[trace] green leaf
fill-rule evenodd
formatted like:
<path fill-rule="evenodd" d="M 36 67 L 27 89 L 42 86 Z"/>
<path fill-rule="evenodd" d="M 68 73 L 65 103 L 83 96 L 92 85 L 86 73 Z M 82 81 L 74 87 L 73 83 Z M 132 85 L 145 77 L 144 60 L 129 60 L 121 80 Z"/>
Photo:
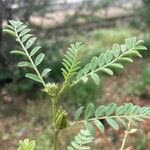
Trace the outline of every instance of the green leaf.
<path fill-rule="evenodd" d="M 21 40 L 23 43 L 31 37 L 34 35 L 30 34 L 25 34 L 27 35 L 23 36 Z"/>
<path fill-rule="evenodd" d="M 96 73 L 92 72 L 90 74 L 96 85 L 99 85 L 100 81 L 99 77 Z"/>
<path fill-rule="evenodd" d="M 91 65 L 91 70 L 93 70 L 97 67 L 98 63 L 98 58 L 97 57 L 93 57 L 90 63 Z"/>
<path fill-rule="evenodd" d="M 41 53 L 40 53 L 35 60 L 35 65 L 38 66 L 43 60 L 45 56 L 45 54 Z"/>
<path fill-rule="evenodd" d="M 131 39 L 130 38 L 126 38 L 128 39 L 125 39 L 125 43 L 128 49 L 131 49 L 132 47 Z"/>
<path fill-rule="evenodd" d="M 84 45 L 80 42 L 76 42 L 75 44 L 71 44 L 71 46 L 72 47 L 68 48 L 69 52 L 68 50 L 64 56 L 64 58 L 62 64 L 63 64 L 62 73 L 65 79 L 65 83 L 66 83 L 72 78 L 77 74 L 77 78 L 80 77 L 80 80 L 82 76 L 79 72 L 80 72 L 79 70 L 78 75 L 77 72 L 80 68 L 82 53 L 81 53 L 84 47 Z"/>
<path fill-rule="evenodd" d="M 90 71 L 91 67 L 91 66 L 92 65 L 88 64 L 84 67 L 83 71 L 85 75 Z"/>
<path fill-rule="evenodd" d="M 18 29 L 23 23 L 20 21 L 16 21 L 16 29 Z"/>
<path fill-rule="evenodd" d="M 24 141 L 20 140 L 22 141 L 19 141 L 19 148 L 16 150 L 35 150 L 36 142 L 34 141 L 29 141 L 29 139 L 25 139 Z"/>
<path fill-rule="evenodd" d="M 130 47 L 134 47 L 136 43 L 137 40 L 136 37 L 131 37 L 131 44 L 132 46 Z"/>
<path fill-rule="evenodd" d="M 113 55 L 112 51 L 108 50 L 105 55 L 105 62 L 108 63 L 113 59 Z"/>
<path fill-rule="evenodd" d="M 21 25 L 17 30 L 17 32 L 19 32 L 25 29 L 26 28 L 28 27 L 25 25 Z"/>
<path fill-rule="evenodd" d="M 142 45 L 138 45 L 140 46 L 136 46 L 135 49 L 140 50 L 147 50 L 147 47 L 146 47 Z"/>
<path fill-rule="evenodd" d="M 95 134 L 95 129 L 91 123 L 86 120 L 84 122 L 85 128 L 89 131 L 92 136 L 96 135 Z"/>
<path fill-rule="evenodd" d="M 105 127 L 104 126 L 99 120 L 95 119 L 94 122 L 98 129 L 103 133 L 105 132 Z"/>
<path fill-rule="evenodd" d="M 67 147 L 67 150 L 76 150 L 74 149 L 83 150 L 90 150 L 90 147 L 86 145 L 89 144 L 92 142 L 93 142 L 94 138 L 89 132 L 86 128 L 86 130 L 81 129 L 79 133 L 76 135 L 71 143 L 71 145 Z"/>
<path fill-rule="evenodd" d="M 42 46 L 38 46 L 36 47 L 35 47 L 31 50 L 30 54 L 31 58 L 41 47 Z"/>
<path fill-rule="evenodd" d="M 13 20 L 9 20 L 9 22 L 15 29 L 17 22 Z"/>
<path fill-rule="evenodd" d="M 70 60 L 69 62 L 67 59 L 63 59 L 63 63 L 67 63 L 64 65 L 71 66 Z"/>
<path fill-rule="evenodd" d="M 120 59 L 119 57 L 117 61 L 124 62 L 132 62 L 134 61 L 130 58 L 125 57 L 121 57 Z"/>
<path fill-rule="evenodd" d="M 103 52 L 99 57 L 98 62 L 99 67 L 102 67 L 105 63 L 105 56 Z"/>
<path fill-rule="evenodd" d="M 31 63 L 26 61 L 23 61 L 18 63 L 18 67 L 26 67 L 33 68 L 32 64 Z"/>
<path fill-rule="evenodd" d="M 80 145 L 74 141 L 73 142 L 72 140 L 71 145 L 77 149 L 81 148 L 80 147 Z"/>
<path fill-rule="evenodd" d="M 72 62 L 74 58 L 74 56 L 72 52 L 71 51 L 67 51 L 65 55 L 64 54 L 64 58 L 68 60 L 70 62 Z"/>
<path fill-rule="evenodd" d="M 51 71 L 51 69 L 49 68 L 45 68 L 47 69 L 44 69 L 41 75 L 43 77 Z"/>
<path fill-rule="evenodd" d="M 42 81 L 37 75 L 29 73 L 28 73 L 24 76 L 35 81 L 42 83 Z"/>
<path fill-rule="evenodd" d="M 119 69 L 123 69 L 123 65 L 118 63 L 114 63 L 112 64 L 111 64 L 108 66 L 114 68 Z"/>
<path fill-rule="evenodd" d="M 114 119 L 110 118 L 106 118 L 107 123 L 112 127 L 117 130 L 119 129 L 119 125 L 118 124 Z"/>
<path fill-rule="evenodd" d="M 78 136 L 75 136 L 74 139 L 75 142 L 79 144 L 82 143 L 82 139 Z"/>
<path fill-rule="evenodd" d="M 62 72 L 62 73 L 65 79 L 67 76 L 67 71 L 63 68 L 61 68 Z"/>
<path fill-rule="evenodd" d="M 27 42 L 25 46 L 26 48 L 27 49 L 31 47 L 33 45 L 37 38 L 31 37 L 33 38 L 30 38 Z"/>
<path fill-rule="evenodd" d="M 110 75 L 113 75 L 113 71 L 111 69 L 107 68 L 101 68 L 101 72 L 102 71 Z"/>
<path fill-rule="evenodd" d="M 126 115 L 130 114 L 131 110 L 132 112 L 133 104 L 132 103 L 129 103 L 125 104 L 124 108 L 124 112 Z"/>
<path fill-rule="evenodd" d="M 69 72 L 69 68 L 67 64 L 64 62 L 62 62 L 62 63 L 64 67 L 64 70 L 65 68 L 67 72 Z"/>
<path fill-rule="evenodd" d="M 100 117 L 100 116 L 104 115 L 105 111 L 106 111 L 107 107 L 103 105 L 100 106 L 96 109 L 95 114 L 96 118 Z"/>
<path fill-rule="evenodd" d="M 134 114 L 139 113 L 140 109 L 140 106 L 136 105 L 135 105 L 132 107 L 131 114 Z"/>
<path fill-rule="evenodd" d="M 82 74 L 83 76 L 84 70 L 82 69 L 80 70 L 79 70 L 78 74 L 77 72 L 76 80 L 78 80 L 82 79 Z"/>
<path fill-rule="evenodd" d="M 124 53 L 128 50 L 126 45 L 125 44 L 121 44 L 121 51 Z"/>
<path fill-rule="evenodd" d="M 84 107 L 82 106 L 79 108 L 78 108 L 74 115 L 74 120 L 77 121 L 80 117 L 82 113 L 82 111 Z"/>
<path fill-rule="evenodd" d="M 125 56 L 129 56 L 127 57 L 131 56 L 129 57 L 133 56 L 137 56 L 141 58 L 142 58 L 142 56 L 138 51 L 134 50 L 130 51 L 129 51 L 125 54 L 123 55 Z"/>
<path fill-rule="evenodd" d="M 16 35 L 14 31 L 7 29 L 3 29 L 3 32 L 5 32 L 15 37 L 16 37 Z"/>
<path fill-rule="evenodd" d="M 110 103 L 107 107 L 106 116 L 108 116 L 112 114 L 113 112 L 114 114 L 115 109 L 116 111 L 117 105 L 114 103 Z"/>
<path fill-rule="evenodd" d="M 138 40 L 135 45 L 136 46 L 138 46 L 144 43 L 144 40 Z"/>
<path fill-rule="evenodd" d="M 31 31 L 31 30 L 27 28 L 28 29 L 24 29 L 24 30 L 20 32 L 19 37 L 21 37 L 25 35 Z"/>
<path fill-rule="evenodd" d="M 84 119 L 88 119 L 93 115 L 94 111 L 94 106 L 91 102 L 87 107 L 85 111 L 84 118 Z"/>
<path fill-rule="evenodd" d="M 14 29 L 10 24 L 9 26 L 7 23 L 6 28 L 3 29 L 7 29 L 7 28 L 14 31 Z"/>
<path fill-rule="evenodd" d="M 116 110 L 115 114 L 116 112 L 116 115 L 120 115 L 124 113 L 124 106 L 119 106 Z"/>
<path fill-rule="evenodd" d="M 120 55 L 120 47 L 118 43 L 114 43 L 116 44 L 113 44 L 112 49 L 113 53 L 116 58 Z"/>
<path fill-rule="evenodd" d="M 142 55 L 137 51 L 133 51 L 132 53 L 136 56 L 140 57 L 141 59 L 142 57 Z"/>
<path fill-rule="evenodd" d="M 14 50 L 9 53 L 13 54 L 22 55 L 23 56 L 27 56 L 26 53 L 22 52 L 23 51 Z"/>

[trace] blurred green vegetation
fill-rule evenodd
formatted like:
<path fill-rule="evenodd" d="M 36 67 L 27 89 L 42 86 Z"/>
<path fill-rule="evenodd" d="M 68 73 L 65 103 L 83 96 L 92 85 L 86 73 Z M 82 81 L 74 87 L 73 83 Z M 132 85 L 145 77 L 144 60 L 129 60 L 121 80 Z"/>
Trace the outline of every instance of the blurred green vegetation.
<path fill-rule="evenodd" d="M 146 61 L 147 63 L 143 64 L 143 68 L 144 68 L 142 72 L 142 74 L 138 75 L 141 77 L 137 77 L 139 78 L 133 83 L 128 84 L 126 88 L 126 91 L 128 95 L 132 95 L 141 97 L 147 99 L 149 99 L 150 97 L 150 61 Z M 146 66 L 144 65 L 146 64 Z"/>
<path fill-rule="evenodd" d="M 147 149 L 149 145 L 149 141 L 145 135 L 145 133 L 144 132 L 140 132 L 140 134 L 136 134 L 137 138 L 135 140 L 133 144 L 135 148 L 136 146 L 136 150 L 146 150 Z"/>

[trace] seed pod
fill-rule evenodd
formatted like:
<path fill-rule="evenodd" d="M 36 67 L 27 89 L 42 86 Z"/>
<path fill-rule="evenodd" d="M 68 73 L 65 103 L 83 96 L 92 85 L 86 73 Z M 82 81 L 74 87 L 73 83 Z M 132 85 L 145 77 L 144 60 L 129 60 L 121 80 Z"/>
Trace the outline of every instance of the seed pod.
<path fill-rule="evenodd" d="M 65 128 L 67 125 L 67 114 L 61 107 L 57 112 L 55 118 L 56 128 L 59 130 Z"/>

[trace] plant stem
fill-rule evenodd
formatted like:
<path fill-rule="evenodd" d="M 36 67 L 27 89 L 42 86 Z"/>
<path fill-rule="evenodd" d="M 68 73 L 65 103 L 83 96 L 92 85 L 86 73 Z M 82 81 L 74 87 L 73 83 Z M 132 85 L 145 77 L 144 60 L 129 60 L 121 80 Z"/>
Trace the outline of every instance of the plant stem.
<path fill-rule="evenodd" d="M 122 143 L 120 150 L 124 150 L 125 145 L 127 138 L 127 137 L 129 133 L 131 122 L 129 120 L 127 131 L 126 129 L 125 133 Z"/>
<path fill-rule="evenodd" d="M 108 118 L 117 119 L 118 117 L 122 118 L 126 118 L 128 121 L 128 118 L 141 117 L 143 116 L 144 118 L 144 114 L 139 114 L 135 115 L 137 114 L 133 115 L 135 114 L 131 115 L 130 114 L 128 115 L 122 115 L 118 116 L 112 115 L 114 116 L 106 116 L 96 118 L 100 120 L 102 119 L 106 119 Z M 86 120 L 82 120 L 80 121 L 76 122 L 72 125 L 82 123 Z M 95 120 L 95 117 L 93 118 L 88 119 L 88 121 L 92 121 Z"/>
<path fill-rule="evenodd" d="M 58 132 L 56 128 L 56 122 L 55 118 L 57 110 L 57 103 L 55 99 L 53 99 L 52 102 L 52 112 L 53 124 L 54 136 L 53 141 L 54 139 L 54 150 L 57 150 L 57 138 Z"/>

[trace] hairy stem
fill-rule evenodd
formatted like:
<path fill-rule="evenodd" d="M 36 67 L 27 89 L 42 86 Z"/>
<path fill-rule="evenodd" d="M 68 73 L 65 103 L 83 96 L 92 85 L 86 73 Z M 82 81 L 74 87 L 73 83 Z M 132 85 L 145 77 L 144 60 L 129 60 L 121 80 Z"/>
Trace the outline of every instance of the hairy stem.
<path fill-rule="evenodd" d="M 57 150 L 57 138 L 58 132 L 56 128 L 56 122 L 55 118 L 57 110 L 57 103 L 56 99 L 53 99 L 52 102 L 52 114 L 53 122 L 53 126 L 54 138 L 53 136 L 54 144 L 54 150 Z"/>
<path fill-rule="evenodd" d="M 124 150 L 125 145 L 127 138 L 127 137 L 129 134 L 129 133 L 131 122 L 129 120 L 127 131 L 126 129 L 125 134 L 123 138 L 123 139 L 120 150 Z"/>

